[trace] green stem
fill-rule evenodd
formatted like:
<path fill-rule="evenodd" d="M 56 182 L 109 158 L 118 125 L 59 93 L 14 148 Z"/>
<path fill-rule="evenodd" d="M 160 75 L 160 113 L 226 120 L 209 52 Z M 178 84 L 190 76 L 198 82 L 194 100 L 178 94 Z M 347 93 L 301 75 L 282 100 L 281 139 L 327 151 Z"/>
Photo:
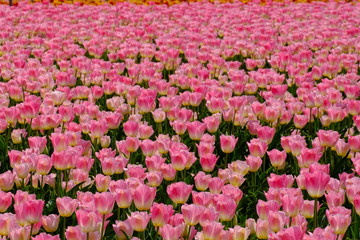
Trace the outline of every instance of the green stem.
<path fill-rule="evenodd" d="M 188 233 L 187 239 L 189 240 L 191 235 L 191 226 L 189 224 L 188 228 L 189 226 Z"/>
<path fill-rule="evenodd" d="M 226 153 L 225 157 L 224 168 L 225 170 L 227 168 L 228 158 L 229 153 Z"/>
<path fill-rule="evenodd" d="M 59 170 L 57 172 L 57 181 L 58 179 L 57 184 L 57 195 L 58 197 L 62 197 L 62 185 L 61 178 L 62 172 L 63 171 Z"/>
<path fill-rule="evenodd" d="M 162 134 L 162 123 L 160 123 L 162 122 L 158 123 L 158 134 Z"/>
<path fill-rule="evenodd" d="M 43 190 L 44 179 L 44 175 L 41 175 L 41 189 Z"/>
<path fill-rule="evenodd" d="M 292 219 L 292 217 L 290 217 L 289 222 L 289 227 L 291 227 Z"/>
<path fill-rule="evenodd" d="M 317 208 L 318 198 L 315 198 L 314 211 L 314 230 L 317 228 L 318 224 L 317 220 L 318 216 L 316 215 L 318 215 Z"/>
<path fill-rule="evenodd" d="M 354 219 L 354 231 L 355 239 L 359 239 L 360 235 L 359 237 L 359 230 L 360 226 L 359 219 L 359 215 L 356 213 L 355 208 L 353 205 Z"/>
<path fill-rule="evenodd" d="M 105 215 L 104 213 L 103 217 L 101 229 L 101 233 L 100 234 L 101 240 L 103 240 L 105 229 L 105 225 L 104 227 L 105 221 Z"/>
<path fill-rule="evenodd" d="M 62 233 L 62 238 L 61 239 L 65 240 L 65 236 L 66 222 L 66 217 L 63 217 L 63 223 L 62 230 L 61 235 Z"/>
<path fill-rule="evenodd" d="M 89 235 L 90 237 L 90 233 L 88 231 L 87 236 L 87 240 L 91 239 L 90 238 Z"/>
<path fill-rule="evenodd" d="M 155 227 L 156 229 L 156 233 L 157 239 L 161 239 L 161 236 L 159 234 L 159 227 Z"/>
<path fill-rule="evenodd" d="M 65 195 L 67 191 L 68 181 L 68 176 L 67 171 L 69 170 L 65 170 L 64 172 L 65 186 Z"/>
<path fill-rule="evenodd" d="M 262 167 L 262 172 L 265 173 L 266 169 L 265 163 L 266 155 L 263 156 Z"/>
<path fill-rule="evenodd" d="M 256 173 L 255 172 L 251 174 L 252 182 L 252 187 L 256 186 Z"/>
<path fill-rule="evenodd" d="M 142 239 L 145 240 L 145 229 L 142 233 Z"/>
<path fill-rule="evenodd" d="M 30 240 L 33 232 L 33 224 L 31 224 L 30 233 L 29 238 Z"/>

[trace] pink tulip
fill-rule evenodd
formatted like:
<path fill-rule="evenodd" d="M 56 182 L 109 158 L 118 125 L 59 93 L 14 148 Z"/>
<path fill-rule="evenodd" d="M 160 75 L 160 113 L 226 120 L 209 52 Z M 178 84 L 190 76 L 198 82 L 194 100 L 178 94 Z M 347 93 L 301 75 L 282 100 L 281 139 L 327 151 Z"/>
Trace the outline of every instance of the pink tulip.
<path fill-rule="evenodd" d="M 306 189 L 310 196 L 314 198 L 319 198 L 323 196 L 325 191 L 325 189 L 330 179 L 329 175 L 323 171 L 319 170 L 316 170 L 318 171 L 304 173 Z"/>
<path fill-rule="evenodd" d="M 164 240 L 176 240 L 180 238 L 181 234 L 181 230 L 179 226 L 175 226 L 175 227 L 168 224 L 165 225 L 159 228 L 159 232 L 161 236 Z"/>
<path fill-rule="evenodd" d="M 326 215 L 330 225 L 335 234 L 340 235 L 345 234 L 345 233 L 351 222 L 351 210 L 340 206 L 336 207 L 333 207 L 327 210 L 326 211 Z"/>
<path fill-rule="evenodd" d="M 213 199 L 216 210 L 220 213 L 219 218 L 223 221 L 230 221 L 233 219 L 237 205 L 233 199 L 230 196 L 222 194 L 222 195 L 215 196 L 214 199 Z"/>
<path fill-rule="evenodd" d="M 200 163 L 203 170 L 203 171 L 208 172 L 210 172 L 214 170 L 216 163 L 219 157 L 215 157 L 217 156 L 214 154 L 205 154 L 200 157 Z"/>
<path fill-rule="evenodd" d="M 12 194 L 10 192 L 6 193 L 0 190 L 0 211 L 1 213 L 6 212 L 6 211 L 12 203 Z"/>
<path fill-rule="evenodd" d="M 51 214 L 52 215 L 44 216 L 42 218 L 42 225 L 44 228 L 46 232 L 55 232 L 57 230 L 59 223 L 60 217 L 59 215 Z"/>
<path fill-rule="evenodd" d="M 57 198 L 56 201 L 58 211 L 61 217 L 70 217 L 78 206 L 78 201 L 69 197 L 64 197 L 62 198 Z"/>
<path fill-rule="evenodd" d="M 200 217 L 199 222 L 201 226 L 207 225 L 205 224 L 212 221 L 219 221 L 219 217 L 220 213 L 213 207 L 207 207 L 203 212 Z"/>
<path fill-rule="evenodd" d="M 209 184 L 209 182 L 211 179 L 211 175 L 207 175 L 203 172 L 201 171 L 200 170 L 194 178 L 195 184 L 196 189 L 200 191 L 204 191 L 208 188 Z"/>
<path fill-rule="evenodd" d="M 96 231 L 100 229 L 101 225 L 101 218 L 99 214 L 93 211 L 82 210 L 78 210 L 74 213 L 76 213 L 76 217 L 79 225 L 81 229 L 81 231 L 87 233 Z"/>
<path fill-rule="evenodd" d="M 184 182 L 179 182 L 175 183 L 168 185 L 167 190 L 167 192 L 171 200 L 177 204 L 182 204 L 186 203 L 189 197 L 193 187 L 192 185 L 188 185 Z"/>
<path fill-rule="evenodd" d="M 96 187 L 97 191 L 102 192 L 104 192 L 108 190 L 111 179 L 110 176 L 105 176 L 101 174 L 97 174 L 95 178 Z"/>
<path fill-rule="evenodd" d="M 249 143 L 247 143 L 249 148 L 250 154 L 255 157 L 260 157 L 261 159 L 264 155 L 267 149 L 267 144 L 259 139 L 253 139 L 249 141 L 251 142 Z"/>
<path fill-rule="evenodd" d="M 133 199 L 130 189 L 124 188 L 125 189 L 121 188 L 115 190 L 115 199 L 118 207 L 121 208 L 128 208 L 131 206 Z"/>
<path fill-rule="evenodd" d="M 11 226 L 13 222 L 13 215 L 8 213 L 6 214 L 1 214 L 0 217 L 0 235 L 5 235 L 5 236 L 9 235 Z"/>
<path fill-rule="evenodd" d="M 246 162 L 248 166 L 248 170 L 251 172 L 255 172 L 259 169 L 262 164 L 262 159 L 258 156 L 248 155 L 250 156 L 244 157 L 246 158 Z"/>
<path fill-rule="evenodd" d="M 261 200 L 259 200 L 256 206 L 256 210 L 259 217 L 259 218 L 264 220 L 268 219 L 269 213 L 271 211 L 275 212 L 280 210 L 280 206 L 279 203 L 273 200 L 272 200 L 265 202 Z"/>
<path fill-rule="evenodd" d="M 42 214 L 43 208 L 45 201 L 41 200 L 28 200 L 23 203 L 23 209 L 25 216 L 26 221 L 30 223 L 30 224 L 34 224 L 40 222 Z"/>
<path fill-rule="evenodd" d="M 139 129 L 139 123 L 134 121 L 128 120 L 130 121 L 125 122 L 123 125 L 124 131 L 127 137 L 128 136 L 133 137 L 137 137 Z"/>
<path fill-rule="evenodd" d="M 154 226 L 158 227 L 160 226 L 161 227 L 167 224 L 168 224 L 170 218 L 174 213 L 173 207 L 170 205 L 164 205 L 163 203 L 157 204 L 159 203 L 154 203 L 152 207 L 150 209 L 151 216 L 151 220 Z"/>
<path fill-rule="evenodd" d="M 209 180 L 209 188 L 210 192 L 214 194 L 215 193 L 216 193 L 220 194 L 224 185 L 224 181 L 220 178 L 218 177 L 214 177 Z"/>
<path fill-rule="evenodd" d="M 12 189 L 14 184 L 14 175 L 10 170 L 5 172 L 1 174 L 0 175 L 0 187 L 2 191 L 8 191 Z"/>
<path fill-rule="evenodd" d="M 340 136 L 340 135 L 338 132 L 330 130 L 327 131 L 323 130 L 319 130 L 317 135 L 318 135 L 321 146 L 327 147 L 331 147 L 335 146 L 335 145 L 338 140 Z"/>
<path fill-rule="evenodd" d="M 238 139 L 233 136 L 234 135 L 227 136 L 225 135 L 221 135 L 220 138 L 220 142 L 221 148 L 224 153 L 229 153 L 233 152 L 236 144 L 238 140 Z"/>
<path fill-rule="evenodd" d="M 94 196 L 95 204 L 97 209 L 100 214 L 104 215 L 109 214 L 112 212 L 114 205 L 115 201 L 115 197 L 113 194 L 113 193 L 108 192 L 104 192 L 100 193 L 96 192 Z"/>
<path fill-rule="evenodd" d="M 206 239 L 219 239 L 222 231 L 224 227 L 222 224 L 216 221 L 209 221 L 203 225 L 202 236 Z"/>
<path fill-rule="evenodd" d="M 275 233 L 280 231 L 284 226 L 286 222 L 286 216 L 284 212 L 279 211 L 277 212 L 269 211 L 269 215 L 268 220 L 269 226 L 271 230 L 271 231 L 275 232 Z"/>
<path fill-rule="evenodd" d="M 187 225 L 194 226 L 199 222 L 201 216 L 205 209 L 205 207 L 199 205 L 193 204 L 187 205 L 189 204 L 185 204 L 181 206 L 181 211 L 183 215 L 184 220 Z"/>
<path fill-rule="evenodd" d="M 276 149 L 274 149 L 270 151 L 267 151 L 268 157 L 269 155 L 270 162 L 273 167 L 277 169 L 281 169 L 285 167 L 285 162 L 287 155 L 285 151 L 280 151 Z"/>
<path fill-rule="evenodd" d="M 112 225 L 115 232 L 117 236 L 120 240 L 126 240 L 128 236 L 129 237 L 131 238 L 133 234 L 133 229 L 132 227 L 129 219 L 124 220 L 126 221 L 120 221 L 116 220 L 115 222 L 116 223 Z"/>
<path fill-rule="evenodd" d="M 271 128 L 267 126 L 264 126 L 257 129 L 257 134 L 260 140 L 264 141 L 266 144 L 270 144 L 272 141 L 275 134 L 275 128 Z"/>
<path fill-rule="evenodd" d="M 267 220 L 258 219 L 256 225 L 256 237 L 259 239 L 268 239 L 268 236 L 270 232 L 270 228 L 269 224 Z"/>
<path fill-rule="evenodd" d="M 156 195 L 156 188 L 150 187 L 144 184 L 142 184 L 136 188 L 133 195 L 134 203 L 137 209 L 141 211 L 148 210 L 150 209 L 151 205 L 152 205 Z"/>
<path fill-rule="evenodd" d="M 331 191 L 330 191 L 326 194 L 325 192 L 326 201 L 328 206 L 331 207 L 342 206 L 344 204 L 345 200 L 345 191 L 341 189 L 339 192 Z"/>
<path fill-rule="evenodd" d="M 206 124 L 202 123 L 198 121 L 193 121 L 195 122 L 188 122 L 186 126 L 189 133 L 189 135 L 192 140 L 196 140 L 196 141 L 200 140 L 204 133 L 206 129 Z"/>
<path fill-rule="evenodd" d="M 138 232 L 142 232 L 145 231 L 146 228 L 150 219 L 150 215 L 146 212 L 141 212 L 135 211 L 137 212 L 131 212 L 131 216 L 129 218 L 131 226 L 134 230 Z"/>

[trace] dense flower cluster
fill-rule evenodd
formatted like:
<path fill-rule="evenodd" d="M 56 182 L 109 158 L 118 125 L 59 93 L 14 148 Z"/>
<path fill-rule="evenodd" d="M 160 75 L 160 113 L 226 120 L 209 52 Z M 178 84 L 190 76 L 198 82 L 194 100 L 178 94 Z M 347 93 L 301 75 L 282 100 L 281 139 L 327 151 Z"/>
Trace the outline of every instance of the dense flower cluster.
<path fill-rule="evenodd" d="M 360 213 L 360 83 L 359 57 L 360 53 L 360 5 L 345 3 L 313 3 L 309 4 L 273 3 L 267 5 L 235 3 L 217 4 L 203 2 L 175 6 L 122 4 L 97 6 L 28 4 L 22 2 L 17 8 L 0 5 L 0 238 L 13 240 L 34 239 L 117 239 L 256 239 L 288 240 L 309 239 L 359 239 Z"/>
<path fill-rule="evenodd" d="M 144 5 L 165 4 L 171 6 L 175 4 L 186 3 L 202 2 L 204 0 L 4 0 L 0 0 L 0 4 L 4 4 L 8 5 L 10 1 L 12 1 L 12 6 L 17 6 L 19 2 L 25 1 L 29 3 L 38 3 L 59 5 L 62 4 L 90 5 L 95 5 L 95 6 L 107 4 L 113 5 L 120 4 L 124 2 L 135 4 L 146 4 Z M 262 4 L 270 4 L 274 1 L 264 0 L 207 0 L 207 2 L 214 3 L 228 3 L 241 2 L 243 3 L 254 2 Z M 314 2 L 319 1 L 326 2 L 326 0 L 291 0 L 291 2 L 303 3 Z M 288 2 L 285 0 L 275 0 L 275 2 Z M 357 2 L 350 0 L 345 0 L 345 2 Z M 341 2 L 344 0 L 334 0 L 337 2 Z"/>

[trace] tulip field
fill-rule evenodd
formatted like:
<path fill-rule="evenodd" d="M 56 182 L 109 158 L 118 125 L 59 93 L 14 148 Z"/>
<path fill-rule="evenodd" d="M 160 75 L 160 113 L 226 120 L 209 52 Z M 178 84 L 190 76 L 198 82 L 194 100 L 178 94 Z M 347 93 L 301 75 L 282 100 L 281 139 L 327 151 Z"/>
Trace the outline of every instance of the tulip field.
<path fill-rule="evenodd" d="M 21 240 L 114 240 L 140 239 L 145 240 L 239 240 L 252 239 L 287 240 L 360 240 L 360 3 L 332 2 L 297 3 L 289 1 L 273 2 L 185 2 L 177 4 L 136 4 L 128 2 L 104 1 L 96 6 L 77 2 L 59 5 L 48 2 L 18 1 L 15 6 L 0 5 L 0 239 Z"/>

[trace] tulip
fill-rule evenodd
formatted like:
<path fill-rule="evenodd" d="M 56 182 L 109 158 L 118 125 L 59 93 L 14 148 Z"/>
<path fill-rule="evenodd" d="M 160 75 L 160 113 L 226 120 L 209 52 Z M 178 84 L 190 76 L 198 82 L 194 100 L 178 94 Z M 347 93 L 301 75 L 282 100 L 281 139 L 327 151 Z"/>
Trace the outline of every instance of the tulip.
<path fill-rule="evenodd" d="M 7 213 L 5 214 L 0 214 L 0 234 L 1 236 L 5 236 L 9 235 L 10 231 L 10 229 L 12 222 L 12 214 Z"/>
<path fill-rule="evenodd" d="M 132 237 L 133 233 L 133 229 L 132 227 L 129 219 L 124 220 L 126 221 L 120 221 L 116 220 L 115 222 L 116 223 L 112 225 L 114 230 L 116 234 L 118 239 L 121 240 L 125 240 Z"/>
<path fill-rule="evenodd" d="M 99 230 L 101 225 L 101 218 L 99 214 L 93 211 L 83 210 L 78 210 L 74 213 L 76 213 L 76 217 L 79 225 L 82 232 L 87 233 L 93 232 Z"/>
<path fill-rule="evenodd" d="M 94 198 L 96 207 L 99 213 L 102 215 L 110 214 L 112 212 L 114 205 L 115 201 L 115 197 L 113 194 L 113 193 L 108 192 L 104 192 L 100 193 L 96 192 L 98 193 L 95 193 Z"/>
<path fill-rule="evenodd" d="M 155 198 L 156 194 L 156 188 L 150 187 L 144 184 L 142 184 L 136 188 L 134 193 L 133 195 L 134 203 L 137 209 L 141 211 L 148 210 L 149 210 Z"/>
<path fill-rule="evenodd" d="M 167 224 L 168 223 L 170 218 L 174 213 L 173 207 L 170 205 L 166 205 L 162 203 L 158 204 L 159 203 L 154 203 L 152 207 L 150 209 L 151 216 L 151 220 L 154 226 L 158 227 L 160 226 L 161 227 Z"/>
<path fill-rule="evenodd" d="M 324 195 L 325 189 L 330 179 L 330 176 L 326 173 L 325 172 L 320 170 L 315 170 L 317 171 L 304 173 L 306 189 L 310 196 L 314 198 L 315 198 L 314 213 L 314 217 L 315 225 L 314 223 L 315 229 L 317 226 L 317 204 L 318 198 L 322 197 Z"/>
<path fill-rule="evenodd" d="M 207 207 L 203 212 L 200 217 L 199 222 L 201 226 L 207 225 L 205 224 L 212 221 L 219 221 L 219 217 L 220 213 L 213 207 Z"/>
<path fill-rule="evenodd" d="M 56 201 L 58 211 L 60 216 L 65 217 L 70 217 L 74 212 L 78 205 L 78 201 L 69 197 L 64 197 L 62 198 L 57 198 Z"/>
<path fill-rule="evenodd" d="M 203 172 L 201 171 L 200 170 L 194 178 L 195 184 L 196 189 L 200 191 L 204 191 L 208 188 L 210 179 L 211 179 L 211 175 L 207 175 Z"/>
<path fill-rule="evenodd" d="M 220 213 L 219 218 L 223 221 L 230 221 L 233 219 L 237 205 L 236 203 L 230 196 L 221 194 L 223 195 L 221 195 L 215 196 L 213 199 L 216 210 Z"/>
<path fill-rule="evenodd" d="M 6 193 L 0 190 L 0 213 L 6 212 L 6 211 L 12 203 L 12 193 Z"/>
<path fill-rule="evenodd" d="M 236 225 L 236 227 L 235 225 L 232 231 L 232 239 L 237 240 L 244 240 L 248 239 L 249 236 L 251 232 L 250 231 L 246 226 L 245 228 L 238 226 L 240 225 Z"/>
<path fill-rule="evenodd" d="M 46 232 L 55 232 L 58 228 L 60 217 L 59 215 L 51 214 L 52 215 L 44 216 L 42 218 L 42 225 L 44 228 Z"/>
<path fill-rule="evenodd" d="M 267 144 L 263 141 L 259 139 L 251 139 L 249 144 L 248 142 L 247 144 L 249 148 L 250 154 L 255 157 L 260 157 L 261 159 L 264 155 L 267 149 Z"/>
<path fill-rule="evenodd" d="M 266 126 L 264 126 L 257 129 L 257 134 L 260 140 L 265 142 L 266 144 L 270 144 L 272 141 L 275 134 L 275 128 L 273 128 Z"/>
<path fill-rule="evenodd" d="M 214 170 L 216 163 L 219 157 L 215 157 L 217 156 L 214 154 L 205 154 L 200 157 L 200 163 L 203 170 L 203 171 L 208 172 L 210 172 Z"/>
<path fill-rule="evenodd" d="M 30 223 L 30 224 L 34 224 L 40 222 L 42 214 L 43 208 L 45 201 L 41 200 L 28 200 L 23 203 L 23 209 L 25 216 L 26 221 Z"/>
<path fill-rule="evenodd" d="M 193 121 L 195 122 L 188 122 L 186 126 L 189 133 L 189 135 L 192 140 L 196 140 L 196 141 L 200 140 L 204 133 L 206 129 L 206 124 L 198 121 Z"/>
<path fill-rule="evenodd" d="M 203 234 L 204 239 L 214 240 L 219 239 L 222 231 L 224 227 L 222 224 L 216 221 L 209 221 L 203 225 L 202 236 Z"/>
<path fill-rule="evenodd" d="M 333 207 L 327 210 L 326 211 L 326 215 L 330 225 L 333 230 L 335 234 L 340 235 L 345 234 L 345 233 L 351 222 L 351 210 L 345 208 L 340 206 L 336 207 Z"/>
<path fill-rule="evenodd" d="M 216 193 L 220 194 L 224 185 L 224 181 L 221 178 L 217 177 L 212 177 L 214 178 L 210 179 L 209 184 L 209 188 L 210 192 L 214 194 L 215 193 Z"/>
<path fill-rule="evenodd" d="M 280 231 L 284 226 L 286 222 L 286 216 L 284 212 L 279 211 L 277 212 L 269 211 L 268 221 L 271 231 L 275 232 L 275 233 Z"/>
<path fill-rule="evenodd" d="M 184 220 L 187 225 L 194 226 L 199 222 L 201 216 L 205 209 L 205 207 L 199 205 L 193 204 L 187 205 L 189 204 L 185 204 L 181 206 L 181 211 L 183 215 Z"/>
<path fill-rule="evenodd" d="M 111 177 L 109 176 L 105 176 L 101 174 L 97 174 L 95 178 L 96 188 L 98 192 L 104 192 L 108 190 L 111 179 Z"/>
<path fill-rule="evenodd" d="M 182 204 L 186 203 L 189 197 L 193 187 L 192 185 L 188 185 L 184 182 L 177 182 L 172 184 L 167 187 L 167 192 L 171 200 L 177 204 Z"/>
<path fill-rule="evenodd" d="M 256 235 L 258 239 L 268 239 L 268 236 L 270 232 L 270 228 L 269 224 L 267 220 L 258 219 L 256 225 Z"/>
<path fill-rule="evenodd" d="M 165 225 L 159 228 L 159 233 L 164 240 L 178 240 L 180 238 L 181 234 L 181 228 L 180 230 L 179 226 L 175 226 L 175 227 L 168 224 Z"/>
<path fill-rule="evenodd" d="M 138 232 L 142 232 L 145 231 L 146 228 L 150 219 L 150 215 L 146 212 L 141 212 L 135 211 L 137 212 L 131 212 L 131 216 L 129 218 L 131 226 L 134 230 Z"/>
<path fill-rule="evenodd" d="M 124 188 L 126 189 L 122 189 L 122 188 L 120 189 L 116 189 L 115 192 L 115 199 L 118 207 L 123 209 L 128 208 L 131 206 L 133 199 L 130 189 Z"/>
<path fill-rule="evenodd" d="M 335 145 L 338 140 L 340 136 L 340 135 L 338 132 L 330 130 L 327 131 L 323 130 L 319 130 L 317 134 L 318 135 L 321 146 L 327 147 L 331 147 L 335 146 Z"/>
<path fill-rule="evenodd" d="M 280 151 L 276 149 L 274 149 L 270 151 L 267 151 L 271 165 L 276 169 L 283 169 L 285 166 L 285 162 L 287 155 L 285 151 Z"/>
<path fill-rule="evenodd" d="M 221 149 L 223 152 L 227 154 L 233 152 L 236 144 L 238 140 L 238 138 L 236 138 L 232 135 L 229 136 L 223 135 L 220 136 L 220 141 Z"/>

